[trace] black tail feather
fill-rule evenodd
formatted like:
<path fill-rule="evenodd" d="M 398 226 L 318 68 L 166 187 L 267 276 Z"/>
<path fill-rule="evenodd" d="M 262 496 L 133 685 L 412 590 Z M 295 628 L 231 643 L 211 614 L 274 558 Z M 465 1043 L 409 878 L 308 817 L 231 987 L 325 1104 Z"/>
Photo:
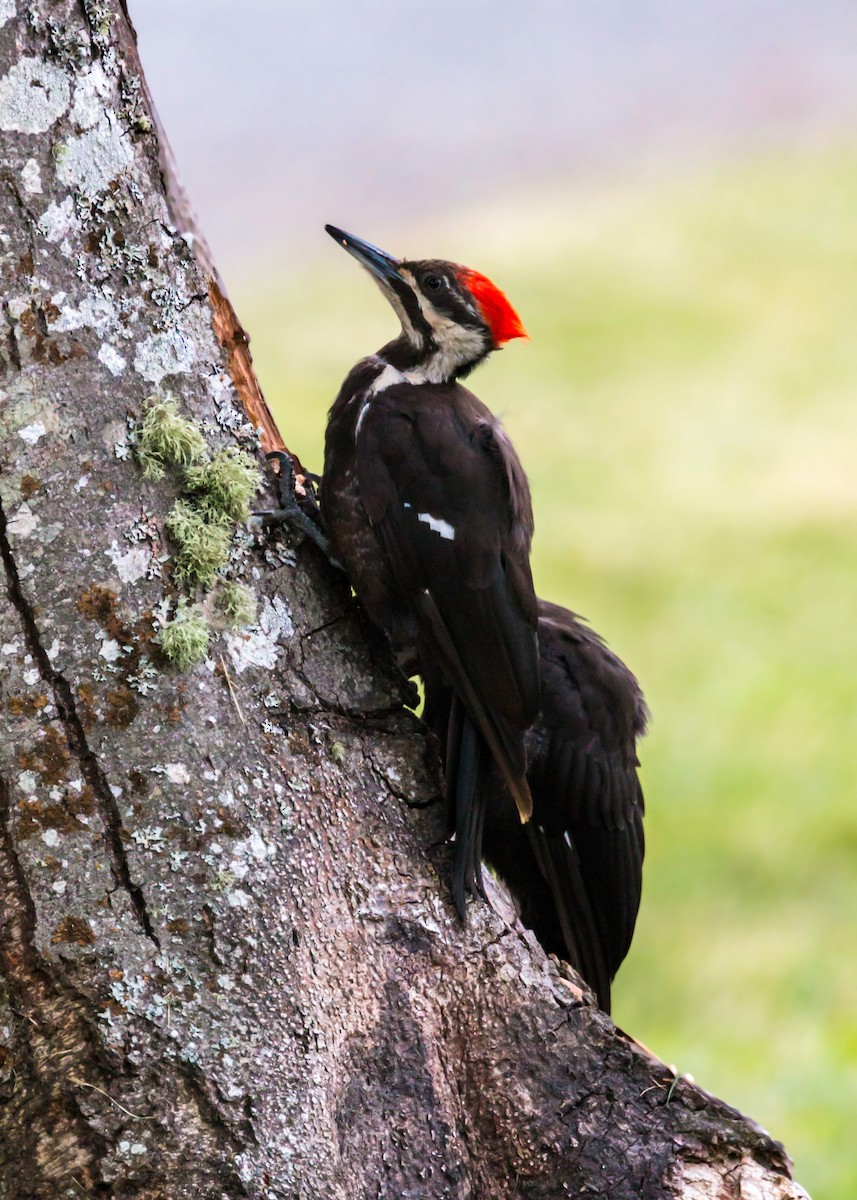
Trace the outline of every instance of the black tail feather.
<path fill-rule="evenodd" d="M 460 701 L 455 697 L 450 710 L 447 749 L 447 775 L 450 805 L 454 817 L 455 837 L 452 866 L 452 893 L 458 912 L 464 919 L 467 892 L 485 899 L 482 875 L 482 845 L 486 804 L 486 792 L 491 774 L 491 757 L 478 730 Z"/>
<path fill-rule="evenodd" d="M 450 680 L 457 696 L 465 706 L 480 734 L 480 741 L 486 744 L 505 780 L 507 786 L 516 803 L 522 823 L 528 820 L 532 812 L 532 800 L 525 772 L 526 758 L 523 741 L 523 729 L 513 728 L 507 721 L 487 707 L 475 690 L 446 625 L 430 593 L 426 590 L 419 596 L 422 612 L 441 652 L 440 656 L 451 676 Z"/>
<path fill-rule="evenodd" d="M 532 823 L 525 827 L 532 849 L 551 892 L 569 961 L 595 993 L 600 1007 L 606 1013 L 610 1012 L 612 975 L 605 951 L 604 944 L 581 871 L 579 858 L 568 835 L 558 836 L 550 835 Z"/>

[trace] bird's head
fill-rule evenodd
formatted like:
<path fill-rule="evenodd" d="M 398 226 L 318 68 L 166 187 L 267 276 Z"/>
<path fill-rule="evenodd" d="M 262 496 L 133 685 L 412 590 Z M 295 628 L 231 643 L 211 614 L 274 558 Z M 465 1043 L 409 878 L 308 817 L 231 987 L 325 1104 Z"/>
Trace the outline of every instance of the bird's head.
<path fill-rule="evenodd" d="M 383 350 L 384 356 L 397 367 L 419 373 L 425 381 L 439 383 L 465 376 L 490 353 L 512 339 L 527 336 L 519 317 L 502 292 L 484 275 L 461 265 L 441 260 L 399 260 L 366 242 L 328 224 L 326 231 L 369 271 L 400 318 L 403 334 Z"/>

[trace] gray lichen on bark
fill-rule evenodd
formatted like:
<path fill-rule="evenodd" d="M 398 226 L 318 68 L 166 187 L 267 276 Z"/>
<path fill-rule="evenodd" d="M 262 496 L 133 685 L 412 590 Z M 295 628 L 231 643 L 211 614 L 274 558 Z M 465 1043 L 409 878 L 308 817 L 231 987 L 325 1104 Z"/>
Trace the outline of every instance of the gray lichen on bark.
<path fill-rule="evenodd" d="M 216 637 L 206 662 L 181 675 L 159 658 L 156 636 L 175 593 L 165 522 L 178 482 L 143 480 L 127 437 L 150 395 L 170 393 L 204 429 L 210 448 L 257 443 L 236 396 L 228 352 L 214 335 L 205 264 L 178 230 L 128 19 L 119 0 L 0 0 L 0 137 L 2 325 L 0 332 L 0 538 L 4 583 L 0 605 L 0 961 L 4 989 L 0 1003 L 0 1197 L 314 1197 L 799 1196 L 781 1147 L 727 1106 L 671 1075 L 595 1011 L 569 971 L 545 957 L 520 928 L 483 905 L 462 928 L 447 898 L 443 816 L 417 721 L 403 706 L 403 684 L 373 656 L 345 585 L 307 549 L 237 533 L 228 569 L 259 597 L 257 624 Z"/>

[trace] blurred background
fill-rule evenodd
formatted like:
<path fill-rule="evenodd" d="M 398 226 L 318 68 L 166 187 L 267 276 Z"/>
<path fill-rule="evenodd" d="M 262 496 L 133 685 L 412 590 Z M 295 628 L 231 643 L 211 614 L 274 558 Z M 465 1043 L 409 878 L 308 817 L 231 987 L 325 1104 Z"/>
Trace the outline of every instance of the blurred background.
<path fill-rule="evenodd" d="M 655 718 L 643 749 L 649 850 L 637 938 L 615 986 L 615 1020 L 668 1061 L 761 1122 L 789 1146 L 799 1179 L 816 1198 L 857 1196 L 854 1122 L 857 1111 L 857 359 L 857 5 L 847 0 L 536 0 L 514 6 L 502 0 L 289 0 L 131 0 L 144 66 L 183 176 L 251 344 L 262 384 L 288 444 L 319 470 L 325 413 L 350 365 L 393 335 L 393 316 L 371 282 L 321 231 L 330 220 L 398 254 L 450 257 L 482 270 L 506 289 L 532 335 L 480 368 L 474 389 L 505 421 L 529 471 L 537 516 L 534 568 L 538 592 L 584 613 L 641 677 Z"/>

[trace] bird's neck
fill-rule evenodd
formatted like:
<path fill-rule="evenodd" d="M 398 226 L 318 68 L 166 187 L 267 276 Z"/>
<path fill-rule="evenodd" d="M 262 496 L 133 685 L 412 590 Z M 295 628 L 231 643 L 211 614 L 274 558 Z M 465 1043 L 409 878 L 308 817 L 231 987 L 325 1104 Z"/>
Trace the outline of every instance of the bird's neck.
<path fill-rule="evenodd" d="M 450 384 L 468 374 L 487 355 L 483 353 L 477 357 L 462 354 L 463 347 L 454 340 L 439 343 L 435 341 L 415 343 L 403 333 L 378 351 L 377 358 L 401 373 L 406 380 L 417 385 L 422 383 L 439 384 Z"/>

